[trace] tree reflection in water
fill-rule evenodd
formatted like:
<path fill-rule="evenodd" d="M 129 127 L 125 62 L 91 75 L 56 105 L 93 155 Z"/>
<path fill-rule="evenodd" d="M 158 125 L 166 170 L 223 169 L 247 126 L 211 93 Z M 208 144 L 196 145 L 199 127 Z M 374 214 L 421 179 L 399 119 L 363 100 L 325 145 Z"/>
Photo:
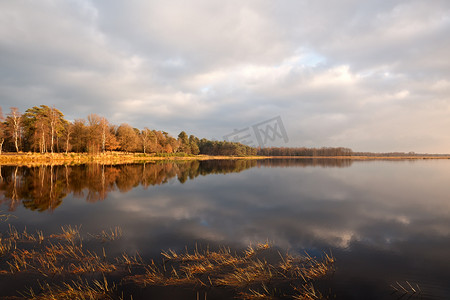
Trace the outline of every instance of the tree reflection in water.
<path fill-rule="evenodd" d="M 138 186 L 148 187 L 167 183 L 175 177 L 182 184 L 188 180 L 192 180 L 201 175 L 234 173 L 258 166 L 271 167 L 297 167 L 301 166 L 344 167 L 350 166 L 352 160 L 320 159 L 276 159 L 274 160 L 223 160 L 145 163 L 110 165 L 100 164 L 70 165 L 45 165 L 29 167 L 25 166 L 0 166 L 0 193 L 2 197 L 0 203 L 4 203 L 10 211 L 14 211 L 21 202 L 27 209 L 41 212 L 55 210 L 67 195 L 71 194 L 75 197 L 85 199 L 89 202 L 104 200 L 111 191 L 127 192 Z"/>

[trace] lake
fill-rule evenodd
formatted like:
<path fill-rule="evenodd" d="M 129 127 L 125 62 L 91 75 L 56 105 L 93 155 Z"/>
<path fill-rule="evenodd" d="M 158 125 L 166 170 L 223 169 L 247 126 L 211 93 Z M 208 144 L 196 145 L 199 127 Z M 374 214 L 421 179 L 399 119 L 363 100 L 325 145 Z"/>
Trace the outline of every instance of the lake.
<path fill-rule="evenodd" d="M 321 159 L 274 159 L 270 160 L 237 160 L 173 162 L 112 165 L 37 166 L 33 167 L 1 166 L 0 191 L 1 199 L 0 214 L 10 214 L 9 219 L 0 223 L 0 232 L 6 236 L 10 224 L 20 231 L 34 232 L 41 229 L 46 235 L 61 231 L 61 226 L 78 226 L 83 234 L 93 234 L 119 227 L 123 235 L 118 239 L 101 245 L 109 256 L 139 252 L 144 260 L 161 260 L 161 251 L 171 249 L 179 252 L 197 247 L 217 249 L 223 245 L 239 252 L 249 245 L 268 242 L 278 251 L 318 256 L 330 252 L 336 260 L 333 273 L 316 282 L 316 288 L 326 297 L 337 299 L 450 299 L 450 160 L 370 160 L 364 161 Z M 0 295 L 17 295 L 16 290 L 24 290 L 26 285 L 1 274 Z M 167 299 L 166 290 L 148 290 L 146 294 L 129 287 L 124 294 L 133 293 L 133 299 Z M 227 291 L 209 293 L 207 299 L 225 299 L 234 295 Z M 198 294 L 185 288 L 177 298 L 196 299 Z M 401 285 L 408 293 L 402 292 Z"/>

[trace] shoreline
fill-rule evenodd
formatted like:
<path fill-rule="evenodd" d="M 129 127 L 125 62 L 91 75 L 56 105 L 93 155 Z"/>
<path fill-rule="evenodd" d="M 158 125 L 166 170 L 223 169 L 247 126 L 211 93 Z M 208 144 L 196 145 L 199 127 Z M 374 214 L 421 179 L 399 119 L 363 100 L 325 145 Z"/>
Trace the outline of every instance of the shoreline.
<path fill-rule="evenodd" d="M 176 161 L 211 160 L 251 160 L 274 159 L 326 159 L 349 160 L 413 160 L 436 159 L 450 159 L 450 155 L 427 155 L 405 156 L 247 156 L 199 155 L 179 156 L 175 155 L 157 156 L 153 154 L 133 153 L 119 153 L 117 152 L 109 153 L 98 154 L 76 153 L 57 153 L 53 154 L 49 153 L 44 154 L 36 153 L 4 153 L 0 154 L 0 165 L 23 165 L 46 164 L 58 165 L 71 164 L 101 163 L 108 164 L 117 164 L 130 163 L 149 162 Z"/>
<path fill-rule="evenodd" d="M 148 154 L 144 155 L 143 153 L 106 153 L 98 154 L 76 153 L 57 153 L 53 154 L 49 153 L 44 154 L 36 153 L 2 153 L 0 156 L 0 165 L 32 165 L 49 164 L 54 165 L 77 164 L 97 163 L 110 164 L 143 163 L 144 162 L 179 161 L 208 160 L 247 160 L 268 159 L 268 156 L 222 156 L 200 155 L 179 156 L 175 155 L 159 156 Z"/>

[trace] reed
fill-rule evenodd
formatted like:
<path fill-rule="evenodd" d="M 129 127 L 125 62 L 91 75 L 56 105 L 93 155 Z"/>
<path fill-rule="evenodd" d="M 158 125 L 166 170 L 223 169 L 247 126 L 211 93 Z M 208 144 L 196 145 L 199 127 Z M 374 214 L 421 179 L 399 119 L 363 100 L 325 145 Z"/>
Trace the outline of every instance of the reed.
<path fill-rule="evenodd" d="M 413 285 L 408 281 L 405 281 L 406 284 L 403 285 L 398 282 L 398 281 L 394 284 L 390 285 L 390 287 L 394 289 L 394 292 L 399 292 L 403 294 L 403 295 L 407 294 L 414 295 L 418 295 L 422 292 L 419 285 L 417 283 Z"/>
<path fill-rule="evenodd" d="M 265 243 L 259 243 L 255 248 L 250 244 L 245 252 L 244 252 L 246 257 L 251 257 L 263 250 L 269 249 L 271 246 L 269 242 L 268 241 Z"/>
<path fill-rule="evenodd" d="M 10 214 L 2 213 L 1 209 L 0 211 L 0 221 L 6 222 L 7 221 L 11 218 L 15 217 L 15 216 Z"/>
<path fill-rule="evenodd" d="M 0 257 L 4 256 L 5 255 L 11 251 L 15 246 L 13 245 L 15 245 L 11 239 L 3 239 L 1 236 L 0 239 Z"/>
<path fill-rule="evenodd" d="M 116 240 L 122 237 L 122 229 L 118 226 L 117 226 L 113 228 L 108 229 L 110 230 L 108 231 L 103 230 L 100 234 L 88 234 L 92 237 L 99 240 L 103 243 L 105 242 L 112 241 Z"/>
<path fill-rule="evenodd" d="M 221 288 L 234 291 L 236 296 L 241 299 L 269 299 L 280 296 L 295 299 L 317 299 L 321 294 L 314 289 L 313 281 L 326 275 L 333 271 L 334 257 L 326 253 L 319 259 L 308 254 L 295 256 L 290 254 L 279 254 L 279 258 L 269 262 L 265 259 L 272 246 L 268 242 L 250 246 L 239 254 L 226 247 L 219 248 L 216 252 L 208 249 L 200 251 L 197 247 L 192 251 L 177 252 L 169 249 L 160 253 L 163 259 L 161 264 L 156 264 L 153 260 L 149 263 L 144 262 L 139 254 L 131 255 L 124 253 L 117 258 L 108 259 L 104 250 L 101 254 L 90 251 L 83 246 L 83 240 L 80 232 L 81 226 L 63 226 L 60 233 L 45 236 L 41 230 L 31 234 L 24 229 L 22 233 L 10 225 L 8 233 L 0 238 L 0 252 L 2 260 L 0 272 L 3 276 L 14 276 L 18 273 L 35 275 L 41 280 L 39 292 L 29 289 L 22 295 L 29 299 L 96 299 L 111 298 L 122 284 L 131 284 L 135 286 L 168 286 L 175 287 L 188 286 L 196 288 Z M 89 235 L 100 241 L 113 241 L 121 237 L 122 231 L 119 226 L 96 235 Z M 106 277 L 113 274 L 117 284 L 108 283 Z M 99 281 L 93 280 L 101 275 L 104 279 Z"/>
<path fill-rule="evenodd" d="M 323 295 L 313 287 L 315 286 L 310 282 L 311 283 L 303 284 L 301 288 L 297 287 L 294 287 L 294 290 L 296 290 L 297 294 L 292 297 L 293 299 L 298 300 L 312 300 L 323 299 Z"/>
<path fill-rule="evenodd" d="M 8 224 L 9 230 L 9 237 L 11 240 L 15 240 L 16 241 L 20 239 L 20 235 L 15 227 L 10 225 L 11 224 Z"/>
<path fill-rule="evenodd" d="M 80 231 L 81 226 L 76 226 L 72 227 L 71 225 L 67 225 L 61 227 L 62 232 L 58 234 L 54 234 L 50 235 L 50 238 L 55 238 L 65 240 L 72 243 L 78 238 L 78 240 L 81 240 Z"/>
<path fill-rule="evenodd" d="M 102 258 L 97 254 L 83 248 L 79 231 L 79 227 L 66 226 L 61 228 L 62 232 L 58 234 L 52 234 L 46 239 L 42 232 L 38 231 L 36 235 L 28 234 L 25 229 L 20 235 L 14 227 L 9 226 L 9 237 L 6 241 L 0 240 L 0 250 L 3 256 L 8 254 L 7 264 L 11 274 L 29 271 L 36 271 L 47 277 L 57 274 L 77 274 L 75 275 L 90 273 L 110 273 L 117 269 L 115 265 L 106 261 L 104 253 Z M 45 240 L 47 244 L 30 250 L 17 248 L 16 242 L 31 241 L 41 245 Z M 55 240 L 60 242 L 54 243 Z"/>
<path fill-rule="evenodd" d="M 134 256 L 130 256 L 130 255 L 126 253 L 121 253 L 123 254 L 119 257 L 118 257 L 115 259 L 118 265 L 119 264 L 126 265 L 131 267 L 132 266 L 143 266 L 145 265 L 143 261 L 141 256 L 137 252 Z"/>
<path fill-rule="evenodd" d="M 110 299 L 114 299 L 114 293 L 117 289 L 116 284 L 110 284 L 104 276 L 102 280 L 95 280 L 91 283 L 80 278 L 69 283 L 63 283 L 60 285 L 40 284 L 41 293 L 36 294 L 32 288 L 31 288 L 21 295 L 27 299 L 37 300 L 58 299 L 78 299 L 87 300 Z"/>
<path fill-rule="evenodd" d="M 266 243 L 254 247 L 250 246 L 241 254 L 232 254 L 229 249 L 223 248 L 218 251 L 207 250 L 200 253 L 196 248 L 192 254 L 188 252 L 179 254 L 172 250 L 161 252 L 165 259 L 162 269 L 153 264 L 147 267 L 146 274 L 129 276 L 127 279 L 143 285 L 158 285 L 165 286 L 190 284 L 191 285 L 210 287 L 224 287 L 234 289 L 241 299 L 268 299 L 279 293 L 281 286 L 288 284 L 295 284 L 296 299 L 308 299 L 307 296 L 313 298 L 318 295 L 311 282 L 326 275 L 333 271 L 334 257 L 325 253 L 322 259 L 313 258 L 308 253 L 304 256 L 280 255 L 280 262 L 276 264 L 271 264 L 264 260 L 256 258 L 260 253 L 270 248 L 270 244 Z"/>

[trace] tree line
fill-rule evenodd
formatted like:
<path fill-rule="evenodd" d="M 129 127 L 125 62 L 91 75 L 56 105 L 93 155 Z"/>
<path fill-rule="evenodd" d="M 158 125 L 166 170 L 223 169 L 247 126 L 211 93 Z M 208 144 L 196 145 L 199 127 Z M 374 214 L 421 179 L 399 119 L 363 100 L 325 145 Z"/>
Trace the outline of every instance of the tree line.
<path fill-rule="evenodd" d="M 54 107 L 40 105 L 27 109 L 23 114 L 15 107 L 10 108 L 10 112 L 4 117 L 0 106 L 0 155 L 4 151 L 12 152 L 65 153 L 71 152 L 96 154 L 111 151 L 121 151 L 134 153 L 155 154 L 169 154 L 173 153 L 219 155 L 256 155 L 256 149 L 239 143 L 220 141 L 212 141 L 205 139 L 200 139 L 193 135 L 189 135 L 183 130 L 176 138 L 164 131 L 146 128 L 142 129 L 135 128 L 125 123 L 118 125 L 112 124 L 104 117 L 94 114 L 88 115 L 86 119 L 77 119 L 72 122 L 65 119 L 63 113 Z"/>
<path fill-rule="evenodd" d="M 188 135 L 185 131 L 181 131 L 176 138 L 164 131 L 146 128 L 141 129 L 135 128 L 125 123 L 118 125 L 112 124 L 104 117 L 94 114 L 90 114 L 84 119 L 77 119 L 72 122 L 65 119 L 63 113 L 54 107 L 40 105 L 27 109 L 23 114 L 15 107 L 11 107 L 5 118 L 0 107 L 0 155 L 3 150 L 10 152 L 65 153 L 69 152 L 99 154 L 109 151 L 121 151 L 131 153 L 136 153 L 168 155 L 175 153 L 191 155 L 203 154 L 208 155 L 241 156 L 251 156 L 255 155 L 268 156 L 352 156 L 352 149 L 340 147 L 308 148 L 302 147 L 296 148 L 284 147 L 255 148 L 237 142 L 221 141 L 212 141 L 204 138 L 200 139 L 193 135 Z"/>

